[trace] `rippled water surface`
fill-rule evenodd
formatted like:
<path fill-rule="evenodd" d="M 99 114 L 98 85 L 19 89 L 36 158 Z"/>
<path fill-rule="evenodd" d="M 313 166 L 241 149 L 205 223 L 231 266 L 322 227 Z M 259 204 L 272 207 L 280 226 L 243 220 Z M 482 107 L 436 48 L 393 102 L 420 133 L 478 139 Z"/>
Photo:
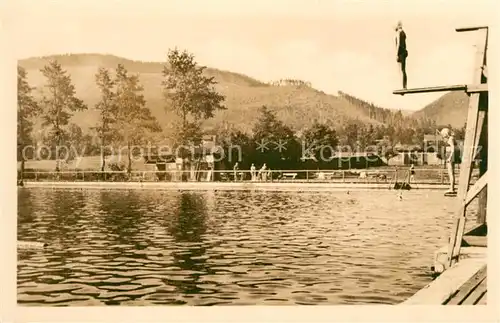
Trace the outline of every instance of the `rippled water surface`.
<path fill-rule="evenodd" d="M 35 188 L 19 188 L 18 240 L 47 242 L 50 246 L 43 250 L 18 250 L 18 303 L 25 305 L 143 305 L 166 304 L 208 305 L 227 304 L 241 305 L 314 304 L 364 304 L 371 303 L 394 304 L 402 301 L 430 282 L 429 269 L 434 251 L 446 243 L 456 206 L 453 198 L 444 198 L 441 191 L 405 191 L 401 202 L 394 191 L 338 191 L 317 193 L 305 192 L 233 192 L 211 191 L 189 192 L 146 190 L 78 190 Z"/>

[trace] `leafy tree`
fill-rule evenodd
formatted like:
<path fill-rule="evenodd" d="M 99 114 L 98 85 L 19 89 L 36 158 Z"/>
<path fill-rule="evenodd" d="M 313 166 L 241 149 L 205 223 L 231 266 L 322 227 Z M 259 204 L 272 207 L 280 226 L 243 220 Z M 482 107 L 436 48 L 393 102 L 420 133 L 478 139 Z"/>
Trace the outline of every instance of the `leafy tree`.
<path fill-rule="evenodd" d="M 401 127 L 403 123 L 404 119 L 403 115 L 402 114 L 401 110 L 398 110 L 397 112 L 393 114 L 393 118 L 392 123 L 397 127 Z"/>
<path fill-rule="evenodd" d="M 58 146 L 62 147 L 63 141 L 70 119 L 74 112 L 87 109 L 83 101 L 77 98 L 75 88 L 71 81 L 71 77 L 67 73 L 56 60 L 53 60 L 41 70 L 42 74 L 46 79 L 45 90 L 42 101 L 43 113 L 43 126 L 49 127 L 49 137 L 50 143 L 54 146 L 56 154 L 56 172 L 60 171 L 60 155 L 64 150 L 58 151 Z"/>
<path fill-rule="evenodd" d="M 100 91 L 101 95 L 100 101 L 95 105 L 95 109 L 99 112 L 99 120 L 98 125 L 93 129 L 96 131 L 100 141 L 101 167 L 101 171 L 104 172 L 105 168 L 106 150 L 106 146 L 111 143 L 114 133 L 113 126 L 116 121 L 117 109 L 115 87 L 115 82 L 112 78 L 108 70 L 104 68 L 100 68 L 95 76 L 96 83 Z"/>
<path fill-rule="evenodd" d="M 114 129 L 119 139 L 126 145 L 127 151 L 127 171 L 130 176 L 132 169 L 132 145 L 141 144 L 145 144 L 149 135 L 152 133 L 160 132 L 161 128 L 157 120 L 151 113 L 150 109 L 146 107 L 146 102 L 143 93 L 143 86 L 140 84 L 138 75 L 130 75 L 123 65 L 119 64 L 116 70 L 116 77 L 115 81 L 116 87 L 116 95 L 115 99 L 116 105 L 116 109 L 112 109 L 114 121 Z"/>
<path fill-rule="evenodd" d="M 227 127 L 229 128 L 222 128 L 217 133 L 219 144 L 224 149 L 224 158 L 223 162 L 225 165 L 226 169 L 230 169 L 238 161 L 240 168 L 249 168 L 252 162 L 254 162 L 255 152 L 255 144 L 251 136 L 241 130 Z"/>
<path fill-rule="evenodd" d="M 72 148 L 69 152 L 68 151 L 70 159 L 74 159 L 76 157 L 91 156 L 99 153 L 99 148 L 95 141 L 94 136 L 88 133 L 84 133 L 82 130 L 77 124 L 72 123 L 69 124 L 67 133 L 65 135 L 65 142 L 69 143 Z"/>
<path fill-rule="evenodd" d="M 301 156 L 301 146 L 297 141 L 292 130 L 281 121 L 277 119 L 276 115 L 265 106 L 260 109 L 260 115 L 253 129 L 253 139 L 256 145 L 255 157 L 255 161 L 260 164 L 265 163 L 270 167 L 276 169 L 295 168 Z"/>
<path fill-rule="evenodd" d="M 460 128 L 458 128 L 454 129 L 455 137 L 458 140 L 463 140 L 465 139 L 466 125 L 467 124 L 463 124 L 465 125 Z"/>
<path fill-rule="evenodd" d="M 366 151 L 367 148 L 372 144 L 373 140 L 373 130 L 368 127 L 364 126 L 360 126 L 358 129 L 357 140 L 357 150 L 360 151 Z"/>
<path fill-rule="evenodd" d="M 342 129 L 342 145 L 347 146 L 346 148 L 352 152 L 358 148 L 359 143 L 358 143 L 361 125 L 359 121 L 355 120 L 350 120 L 350 121 L 346 123 Z"/>
<path fill-rule="evenodd" d="M 193 137 L 201 136 L 201 133 L 192 133 L 192 130 L 199 128 L 200 121 L 205 119 L 212 118 L 216 110 L 226 109 L 223 105 L 225 97 L 217 92 L 214 87 L 217 84 L 213 77 L 208 77 L 204 75 L 205 66 L 198 66 L 194 59 L 194 56 L 186 51 L 181 51 L 176 49 L 168 51 L 168 65 L 164 67 L 163 73 L 164 79 L 162 83 L 164 96 L 167 103 L 168 108 L 174 111 L 181 120 L 181 129 L 179 133 L 180 140 L 182 144 L 194 139 Z"/>
<path fill-rule="evenodd" d="M 303 146 L 307 147 L 307 152 L 318 161 L 320 161 L 324 159 L 328 160 L 332 158 L 337 147 L 339 142 L 336 131 L 332 128 L 325 124 L 316 122 L 313 125 L 305 130 L 302 136 L 305 145 Z"/>
<path fill-rule="evenodd" d="M 21 161 L 21 166 L 20 175 L 22 180 L 24 173 L 26 156 L 25 155 L 25 147 L 32 142 L 33 118 L 40 112 L 40 108 L 32 95 L 32 88 L 27 81 L 27 73 L 25 69 L 19 66 L 17 67 L 17 103 L 18 101 L 17 110 L 17 138 L 18 148 L 17 159 Z"/>

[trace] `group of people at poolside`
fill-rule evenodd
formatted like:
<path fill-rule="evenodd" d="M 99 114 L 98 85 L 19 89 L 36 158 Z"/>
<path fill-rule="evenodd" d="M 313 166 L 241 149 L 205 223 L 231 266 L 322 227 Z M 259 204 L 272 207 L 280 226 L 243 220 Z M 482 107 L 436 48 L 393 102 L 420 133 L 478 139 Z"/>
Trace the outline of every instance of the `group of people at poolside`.
<path fill-rule="evenodd" d="M 271 170 L 267 167 L 266 163 L 263 164 L 261 168 L 257 171 L 256 167 L 254 163 L 252 163 L 250 169 L 251 181 L 267 181 L 269 177 L 270 179 L 271 177 Z M 233 168 L 233 172 L 234 180 L 237 181 L 238 179 L 242 180 L 244 179 L 245 173 L 240 171 L 238 162 L 236 162 Z"/>
<path fill-rule="evenodd" d="M 460 162 L 461 157 L 459 149 L 458 149 L 454 134 L 449 128 L 443 128 L 439 133 L 445 144 L 445 162 L 447 167 L 450 185 L 448 192 L 455 192 L 455 165 Z M 271 171 L 264 162 L 263 166 L 258 171 L 254 163 L 252 163 L 250 169 L 251 181 L 267 181 L 271 176 Z M 239 168 L 239 164 L 237 161 L 233 168 L 234 181 L 244 180 L 245 172 L 241 172 Z M 410 168 L 410 182 L 413 182 L 415 174 L 415 169 L 413 163 Z"/>

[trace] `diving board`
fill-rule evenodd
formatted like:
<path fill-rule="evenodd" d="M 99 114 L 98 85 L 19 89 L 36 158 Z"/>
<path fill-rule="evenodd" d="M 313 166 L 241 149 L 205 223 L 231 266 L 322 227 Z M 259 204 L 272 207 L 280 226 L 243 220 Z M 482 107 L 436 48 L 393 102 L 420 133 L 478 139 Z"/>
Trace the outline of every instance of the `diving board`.
<path fill-rule="evenodd" d="M 393 91 L 393 94 L 402 95 L 408 94 L 423 93 L 439 92 L 460 91 L 464 91 L 467 93 L 471 93 L 488 92 L 488 88 L 487 84 L 471 85 L 460 84 L 458 85 L 438 86 L 432 87 L 428 87 L 408 89 L 402 89 Z"/>
<path fill-rule="evenodd" d="M 463 32 L 474 31 L 482 29 L 488 29 L 488 26 L 473 26 L 469 27 L 464 27 L 456 28 L 455 30 L 458 32 Z"/>

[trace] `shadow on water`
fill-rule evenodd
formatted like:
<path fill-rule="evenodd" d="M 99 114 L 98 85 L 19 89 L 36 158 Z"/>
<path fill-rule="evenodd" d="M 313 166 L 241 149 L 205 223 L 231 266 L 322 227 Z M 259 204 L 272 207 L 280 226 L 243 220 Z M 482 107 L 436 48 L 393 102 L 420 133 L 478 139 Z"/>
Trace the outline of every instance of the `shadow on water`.
<path fill-rule="evenodd" d="M 187 242 L 202 242 L 202 235 L 206 232 L 206 228 L 205 224 L 207 215 L 206 203 L 202 195 L 189 192 L 184 192 L 179 196 L 177 214 L 172 220 L 169 230 L 171 234 L 178 243 Z"/>
<path fill-rule="evenodd" d="M 47 230 L 43 237 L 45 241 L 51 241 L 55 244 L 59 245 L 62 249 L 66 248 L 74 244 L 75 240 L 75 229 L 82 215 L 82 210 L 85 204 L 85 197 L 83 192 L 78 190 L 72 190 L 68 191 L 62 190 L 54 190 L 49 198 L 46 199 L 46 205 L 48 214 L 51 218 L 47 225 Z"/>
<path fill-rule="evenodd" d="M 141 201 L 136 192 L 130 191 L 125 194 L 117 194 L 111 191 L 101 191 L 99 197 L 100 202 L 99 205 L 100 210 L 103 215 L 102 221 L 108 238 L 112 243 L 119 244 L 133 244 L 138 249 L 145 249 L 147 241 L 144 241 L 144 236 L 139 237 L 141 224 L 144 216 L 139 209 Z"/>
<path fill-rule="evenodd" d="M 18 206 L 18 217 L 17 219 L 18 223 L 18 227 L 23 227 L 19 224 L 29 223 L 34 220 L 34 214 L 33 209 L 34 211 L 32 191 L 22 188 L 18 188 L 18 200 L 17 198 Z"/>
<path fill-rule="evenodd" d="M 197 193 L 187 192 L 182 192 L 178 199 L 177 213 L 170 219 L 169 231 L 178 246 L 177 250 L 172 253 L 174 265 L 189 274 L 189 279 L 178 281 L 172 280 L 167 283 L 174 286 L 181 292 L 187 294 L 196 294 L 202 290 L 196 286 L 201 276 L 211 272 L 210 268 L 207 264 L 205 255 L 207 250 L 207 244 L 202 237 L 207 231 L 207 208 L 206 201 L 203 195 Z"/>

